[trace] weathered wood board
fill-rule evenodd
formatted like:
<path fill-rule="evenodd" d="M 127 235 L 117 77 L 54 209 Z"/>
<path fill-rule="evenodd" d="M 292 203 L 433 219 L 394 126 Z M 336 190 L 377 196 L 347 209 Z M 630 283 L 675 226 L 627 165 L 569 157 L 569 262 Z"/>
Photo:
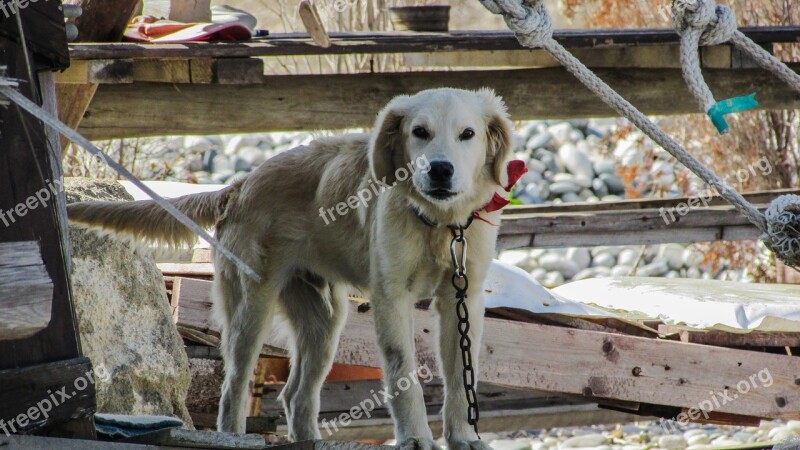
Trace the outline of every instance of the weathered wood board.
<path fill-rule="evenodd" d="M 138 43 L 106 44 L 74 44 L 69 47 L 72 59 L 151 58 L 210 58 L 305 55 L 404 53 L 516 50 L 527 51 L 517 40 L 513 33 L 507 30 L 491 30 L 479 31 L 471 30 L 445 33 L 393 32 L 349 33 L 330 33 L 331 47 L 319 47 L 304 33 L 278 34 L 248 42 L 226 43 L 191 43 L 142 45 Z M 673 29 L 595 29 L 590 31 L 565 29 L 554 31 L 554 39 L 567 48 L 605 48 L 653 45 L 673 45 L 679 43 L 679 38 Z M 800 26 L 780 27 L 742 27 L 740 31 L 761 45 L 779 42 L 799 42 Z M 107 38 L 97 42 L 109 42 Z"/>
<path fill-rule="evenodd" d="M 485 330 L 481 351 L 480 380 L 509 387 L 583 396 L 588 399 L 640 402 L 683 408 L 699 408 L 712 394 L 741 392 L 742 400 L 728 402 L 715 408 L 715 412 L 767 418 L 800 419 L 800 393 L 796 384 L 800 378 L 800 360 L 793 357 L 678 342 L 485 318 Z M 380 363 L 376 347 L 371 311 L 361 311 L 353 304 L 334 361 L 345 364 L 379 367 Z M 436 367 L 434 329 L 436 320 L 434 312 L 414 310 L 418 362 L 432 369 Z M 210 309 L 208 297 L 192 298 L 182 295 L 178 313 L 178 324 L 211 333 L 218 333 L 207 317 L 196 312 Z M 271 347 L 285 348 L 285 344 L 273 334 L 263 342 Z M 183 316 L 182 306 L 195 302 L 194 314 Z M 191 279 L 190 283 L 208 283 Z"/>
<path fill-rule="evenodd" d="M 376 113 L 396 95 L 444 86 L 469 89 L 491 87 L 504 98 L 514 119 L 549 119 L 587 117 L 607 117 L 617 115 L 563 68 L 321 75 L 269 76 L 264 83 L 239 85 L 143 83 L 100 85 L 79 131 L 91 139 L 182 134 L 213 134 L 365 127 L 372 126 Z M 696 113 L 696 103 L 689 93 L 679 69 L 599 69 L 595 72 L 624 97 L 649 115 Z M 797 108 L 800 103 L 800 93 L 793 92 L 771 74 L 757 69 L 726 70 L 710 69 L 703 73 L 711 89 L 721 98 L 757 91 L 761 107 L 767 109 Z"/>
<path fill-rule="evenodd" d="M 34 241 L 0 243 L 0 341 L 6 340 L 27 338 L 47 327 L 50 322 L 53 297 L 53 284 L 47 272 L 42 259 L 38 243 Z"/>

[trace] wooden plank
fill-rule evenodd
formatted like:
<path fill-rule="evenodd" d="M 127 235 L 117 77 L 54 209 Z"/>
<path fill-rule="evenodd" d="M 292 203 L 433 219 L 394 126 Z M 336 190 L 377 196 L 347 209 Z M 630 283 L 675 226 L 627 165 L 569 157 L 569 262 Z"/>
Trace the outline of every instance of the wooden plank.
<path fill-rule="evenodd" d="M 437 67 L 479 68 L 516 67 L 561 67 L 559 63 L 543 50 L 507 50 L 503 51 L 450 52 L 418 53 L 404 55 L 405 66 L 430 68 Z M 603 48 L 582 48 L 572 49 L 572 53 L 589 68 L 680 68 L 680 45 L 656 46 L 621 47 Z M 703 68 L 731 69 L 731 47 L 726 45 L 701 48 Z"/>
<path fill-rule="evenodd" d="M 134 80 L 133 71 L 134 69 L 133 60 L 125 59 L 116 59 L 114 60 L 100 60 L 78 61 L 74 62 L 69 69 L 57 74 L 55 78 L 57 84 L 97 84 L 132 83 Z"/>
<path fill-rule="evenodd" d="M 53 285 L 42 260 L 38 243 L 34 241 L 22 242 L 0 243 L 0 312 L 0 340 L 20 339 L 29 337 L 46 328 L 50 321 L 53 295 Z"/>
<path fill-rule="evenodd" d="M 634 199 L 595 203 L 565 203 L 557 205 L 511 205 L 503 209 L 504 217 L 522 214 L 568 212 L 588 212 L 649 209 L 658 209 L 662 208 L 669 209 L 675 208 L 680 204 L 688 204 L 690 200 L 701 198 L 698 196 L 667 199 Z M 789 194 L 800 195 L 800 189 L 792 188 L 746 193 L 742 193 L 743 197 L 750 203 L 756 205 L 765 205 L 780 196 Z M 706 201 L 709 206 L 729 206 L 728 202 L 718 195 L 707 197 Z"/>
<path fill-rule="evenodd" d="M 753 330 L 747 333 L 731 333 L 719 330 L 697 330 L 686 327 L 667 325 L 659 325 L 659 332 L 663 334 L 677 334 L 682 342 L 688 342 L 707 345 L 734 347 L 800 347 L 800 333 L 782 332 L 773 332 Z"/>
<path fill-rule="evenodd" d="M 504 98 L 514 119 L 545 119 L 614 116 L 612 111 L 562 68 L 534 69 L 330 75 L 269 76 L 265 84 L 228 86 L 224 85 L 179 85 L 148 83 L 101 86 L 79 131 L 91 139 L 181 134 L 222 134 L 286 130 L 339 129 L 372 125 L 375 113 L 396 95 L 444 86 L 471 89 L 491 86 Z M 678 69 L 598 69 L 597 74 L 647 114 L 676 114 L 696 112 L 696 106 Z M 767 72 L 754 70 L 707 70 L 703 73 L 712 90 L 721 98 L 757 90 L 762 107 L 766 109 L 796 108 L 800 103 L 800 94 L 787 90 L 783 83 Z"/>
<path fill-rule="evenodd" d="M 70 44 L 70 51 L 72 59 L 153 58 L 196 58 L 310 55 L 400 53 L 517 50 L 525 50 L 510 31 L 492 31 L 453 31 L 448 33 L 387 32 L 381 33 L 329 33 L 332 45 L 327 48 L 318 46 L 304 33 L 278 34 L 244 43 L 195 43 L 142 45 L 138 43 L 108 44 Z M 597 29 L 592 31 L 576 30 L 556 30 L 553 37 L 567 48 L 631 46 L 638 45 L 663 45 L 680 43 L 673 29 Z M 800 26 L 781 27 L 744 27 L 739 30 L 760 44 L 772 42 L 799 42 Z"/>
<path fill-rule="evenodd" d="M 554 248 L 577 247 L 591 247 L 601 245 L 613 246 L 626 245 L 654 245 L 668 243 L 682 243 L 686 244 L 704 242 L 755 240 L 759 239 L 761 233 L 753 225 L 700 227 L 671 228 L 656 230 L 643 230 L 634 232 L 620 233 L 609 231 L 603 231 L 593 232 L 589 230 L 582 233 L 546 233 L 499 235 L 496 246 L 497 250 L 504 250 L 522 248 Z"/>
<path fill-rule="evenodd" d="M 92 365 L 88 358 L 81 357 L 58 362 L 29 366 L 24 368 L 0 370 L 0 416 L 3 420 L 3 434 L 10 433 L 14 434 L 34 432 L 53 425 L 91 416 L 95 411 L 95 391 Z"/>
<path fill-rule="evenodd" d="M 157 266 L 165 276 L 179 276 L 212 277 L 214 273 L 213 263 L 192 263 L 188 264 L 170 263 L 158 263 Z"/>
<path fill-rule="evenodd" d="M 694 409 L 713 392 L 722 392 L 736 387 L 738 382 L 753 383 L 740 401 L 729 402 L 713 409 L 719 412 L 766 418 L 800 419 L 800 394 L 796 387 L 796 380 L 800 379 L 800 365 L 795 357 L 637 337 L 486 318 L 481 351 L 480 379 L 484 382 L 510 387 L 583 396 L 593 400 L 609 399 L 632 402 L 645 401 L 652 404 Z M 348 322 L 344 328 L 335 358 L 336 363 L 378 367 L 380 363 L 375 341 L 371 310 L 361 311 L 352 304 Z M 436 344 L 433 331 L 437 321 L 433 313 L 414 309 L 414 321 L 416 330 L 417 360 L 435 371 Z M 194 315 L 186 323 L 198 329 L 216 329 L 207 316 Z M 181 298 L 181 305 L 195 301 L 208 310 L 211 299 L 205 298 Z M 263 343 L 277 347 L 286 346 L 276 335 L 270 334 Z M 757 382 L 764 374 L 769 374 L 769 381 Z"/>
<path fill-rule="evenodd" d="M 327 32 L 316 8 L 312 3 L 307 0 L 301 0 L 298 11 L 305 29 L 315 44 L 321 47 L 326 48 L 330 47 L 331 43 L 330 38 Z"/>

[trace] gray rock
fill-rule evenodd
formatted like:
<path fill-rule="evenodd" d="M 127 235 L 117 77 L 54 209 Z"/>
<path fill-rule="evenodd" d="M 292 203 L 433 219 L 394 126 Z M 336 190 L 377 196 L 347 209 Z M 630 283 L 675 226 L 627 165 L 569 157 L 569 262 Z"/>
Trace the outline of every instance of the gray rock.
<path fill-rule="evenodd" d="M 585 435 L 572 437 L 562 442 L 560 448 L 587 448 L 600 446 L 609 442 L 609 439 L 601 434 L 587 434 Z"/>
<path fill-rule="evenodd" d="M 561 285 L 565 282 L 565 276 L 559 272 L 554 271 L 552 272 L 548 272 L 541 281 L 541 283 L 545 288 L 551 289 Z"/>
<path fill-rule="evenodd" d="M 595 255 L 593 259 L 592 264 L 594 266 L 609 267 L 609 268 L 613 267 L 616 263 L 616 258 L 610 253 L 600 253 Z"/>
<path fill-rule="evenodd" d="M 571 173 L 591 180 L 594 176 L 594 169 L 592 168 L 592 164 L 587 154 L 579 149 L 576 145 L 570 144 L 565 144 L 560 147 L 558 151 L 558 155 L 564 163 L 566 167 Z"/>
<path fill-rule="evenodd" d="M 677 435 L 668 435 L 658 438 L 658 446 L 663 449 L 668 450 L 682 450 L 687 447 L 687 443 L 683 436 Z"/>
<path fill-rule="evenodd" d="M 123 241 L 82 228 L 70 227 L 72 250 L 72 288 L 83 351 L 92 361 L 96 370 L 101 367 L 108 377 L 96 377 L 97 406 L 99 412 L 138 415 L 151 414 L 178 416 L 190 428 L 192 422 L 185 405 L 190 379 L 188 363 L 182 340 L 173 322 L 167 299 L 162 275 L 152 257 L 134 249 Z M 127 201 L 133 199 L 118 182 L 68 178 L 65 182 L 68 202 L 95 200 Z"/>
<path fill-rule="evenodd" d="M 620 194 L 625 192 L 625 186 L 620 177 L 611 174 L 605 173 L 601 173 L 598 177 L 605 183 L 609 190 L 613 194 Z"/>
<path fill-rule="evenodd" d="M 666 260 L 670 269 L 676 270 L 682 268 L 684 263 L 683 258 L 685 247 L 678 244 L 664 244 L 659 247 L 657 257 Z"/>
<path fill-rule="evenodd" d="M 548 127 L 548 131 L 558 143 L 562 144 L 566 143 L 570 141 L 570 135 L 574 128 L 567 122 L 561 122 L 556 124 L 555 124 Z"/>
<path fill-rule="evenodd" d="M 183 145 L 184 149 L 193 152 L 204 153 L 219 148 L 220 143 L 209 137 L 201 136 L 188 136 L 184 138 Z"/>
<path fill-rule="evenodd" d="M 548 170 L 558 173 L 563 171 L 563 168 L 559 164 L 554 153 L 543 149 L 541 149 L 535 152 L 534 157 L 544 164 Z"/>
<path fill-rule="evenodd" d="M 527 165 L 529 172 L 534 172 L 542 174 L 547 170 L 547 166 L 543 163 L 537 159 L 532 158 L 528 160 Z"/>
<path fill-rule="evenodd" d="M 598 174 L 607 174 L 614 175 L 616 168 L 615 164 L 613 160 L 604 158 L 601 158 L 594 161 L 593 166 L 594 171 Z"/>
<path fill-rule="evenodd" d="M 572 192 L 566 192 L 568 193 L 563 194 L 561 198 L 564 203 L 579 203 L 583 201 L 583 199 L 579 195 Z"/>
<path fill-rule="evenodd" d="M 211 179 L 215 184 L 225 184 L 234 174 L 233 170 L 225 170 L 227 171 L 222 171 L 212 174 Z"/>
<path fill-rule="evenodd" d="M 611 276 L 618 277 L 623 277 L 630 276 L 632 269 L 632 265 L 618 265 L 611 268 L 610 272 Z"/>
<path fill-rule="evenodd" d="M 569 249 L 566 254 L 566 258 L 572 261 L 577 265 L 579 269 L 585 269 L 589 267 L 591 262 L 591 256 L 589 251 L 587 248 L 579 247 L 575 247 Z"/>
<path fill-rule="evenodd" d="M 266 156 L 263 150 L 258 147 L 252 146 L 248 146 L 240 149 L 238 154 L 241 159 L 247 163 L 253 168 L 258 167 L 266 161 Z"/>
<path fill-rule="evenodd" d="M 644 277 L 656 277 L 663 276 L 670 271 L 669 265 L 666 259 L 657 259 L 652 262 L 644 266 L 639 267 L 636 275 Z"/>
<path fill-rule="evenodd" d="M 219 154 L 214 157 L 212 161 L 212 171 L 216 173 L 229 171 L 232 172 L 234 171 L 234 162 L 228 156 Z"/>
<path fill-rule="evenodd" d="M 251 171 L 253 167 L 250 163 L 239 157 L 236 157 L 235 160 L 234 165 L 234 169 L 236 173 L 243 172 L 247 172 Z"/>
<path fill-rule="evenodd" d="M 577 184 L 573 182 L 567 181 L 561 181 L 553 183 L 549 186 L 551 193 L 559 195 L 562 195 L 569 192 L 575 193 L 580 192 L 582 188 Z"/>
<path fill-rule="evenodd" d="M 552 135 L 546 131 L 542 133 L 534 134 L 527 142 L 525 148 L 530 151 L 534 151 L 548 146 L 552 139 Z"/>
<path fill-rule="evenodd" d="M 638 260 L 640 252 L 632 249 L 623 249 L 618 255 L 617 263 L 622 265 L 626 265 L 631 266 Z"/>
<path fill-rule="evenodd" d="M 595 277 L 596 273 L 596 272 L 595 268 L 586 268 L 588 269 L 584 269 L 579 272 L 573 277 L 572 277 L 571 281 L 578 281 Z"/>
<path fill-rule="evenodd" d="M 603 197 L 609 194 L 608 188 L 606 184 L 603 180 L 599 178 L 592 179 L 592 189 L 594 193 L 597 197 Z"/>
<path fill-rule="evenodd" d="M 579 272 L 580 269 L 576 263 L 568 259 L 564 256 L 553 253 L 548 253 L 539 259 L 539 266 L 549 271 L 556 271 L 561 273 L 566 278 L 570 278 Z"/>

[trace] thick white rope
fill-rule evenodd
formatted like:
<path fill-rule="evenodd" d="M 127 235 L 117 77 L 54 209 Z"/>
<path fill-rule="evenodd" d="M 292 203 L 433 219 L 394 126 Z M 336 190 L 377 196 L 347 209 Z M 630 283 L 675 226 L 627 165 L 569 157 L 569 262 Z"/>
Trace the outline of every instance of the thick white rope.
<path fill-rule="evenodd" d="M 200 226 L 179 210 L 171 203 L 158 195 L 122 166 L 100 150 L 84 137 L 30 100 L 21 94 L 0 77 L 0 95 L 13 102 L 48 126 L 57 131 L 92 154 L 101 158 L 114 170 L 148 195 L 153 201 L 164 209 L 172 216 L 207 242 L 249 276 L 256 281 L 260 281 L 260 276 L 242 260 L 211 236 Z"/>
<path fill-rule="evenodd" d="M 691 93 L 697 100 L 704 112 L 708 113 L 718 130 L 722 133 L 727 132 L 728 126 L 724 119 L 725 115 L 754 108 L 758 105 L 753 96 L 740 97 L 717 102 L 703 78 L 699 53 L 700 46 L 711 46 L 730 42 L 744 51 L 763 68 L 772 72 L 795 90 L 800 93 L 800 76 L 783 63 L 743 34 L 738 30 L 736 16 L 732 9 L 724 5 L 718 5 L 715 0 L 673 0 L 672 6 L 673 24 L 676 31 L 681 37 L 681 63 L 684 77 Z"/>
<path fill-rule="evenodd" d="M 622 97 L 556 41 L 552 38 L 553 24 L 543 0 L 479 0 L 491 12 L 502 15 L 510 29 L 515 33 L 520 43 L 527 47 L 539 47 L 545 49 L 571 73 L 615 111 L 629 120 L 690 170 L 710 185 L 763 233 L 762 239 L 782 259 L 789 264 L 795 266 L 800 265 L 800 236 L 795 236 L 788 241 L 780 240 L 783 244 L 776 248 L 770 232 L 778 230 L 776 225 L 768 224 L 764 215 L 723 180 L 685 150 L 639 110 Z M 793 199 L 785 200 L 781 197 L 772 203 L 781 209 L 769 217 L 779 217 L 785 221 L 789 217 L 781 212 L 793 204 Z M 782 253 L 783 249 L 799 249 L 788 253 Z M 798 222 L 790 222 L 788 226 L 797 226 Z"/>

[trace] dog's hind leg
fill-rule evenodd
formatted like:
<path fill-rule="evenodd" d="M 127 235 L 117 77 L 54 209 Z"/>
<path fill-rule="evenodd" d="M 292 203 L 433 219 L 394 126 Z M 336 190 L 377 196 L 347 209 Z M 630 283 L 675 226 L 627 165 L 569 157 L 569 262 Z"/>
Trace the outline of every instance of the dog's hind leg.
<path fill-rule="evenodd" d="M 347 311 L 347 292 L 344 286 L 333 285 L 312 274 L 303 274 L 292 279 L 281 293 L 281 306 L 289 321 L 290 327 L 290 335 L 291 367 L 289 379 L 281 395 L 287 417 L 289 436 L 293 441 L 320 439 L 321 435 L 317 423 L 320 405 L 320 393 L 324 379 L 331 367 L 342 327 L 346 319 Z"/>
<path fill-rule="evenodd" d="M 262 345 L 263 340 L 271 325 L 280 289 L 274 278 L 267 279 L 259 284 L 240 274 L 225 277 L 225 271 L 218 271 L 216 281 L 217 311 L 222 327 L 221 351 L 223 356 L 225 373 L 220 402 L 217 425 L 219 431 L 243 433 L 245 429 L 245 424 L 248 388 Z"/>

